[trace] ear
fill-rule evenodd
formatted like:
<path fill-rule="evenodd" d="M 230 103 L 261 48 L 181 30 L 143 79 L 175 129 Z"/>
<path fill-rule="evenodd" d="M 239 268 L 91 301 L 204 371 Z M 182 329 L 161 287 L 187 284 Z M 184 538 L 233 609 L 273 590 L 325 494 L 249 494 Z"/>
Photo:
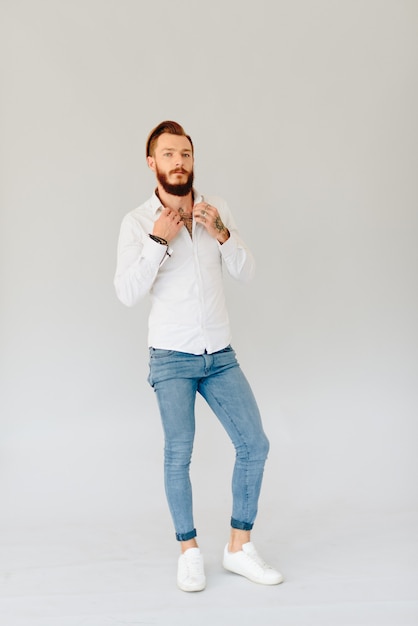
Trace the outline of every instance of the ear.
<path fill-rule="evenodd" d="M 149 168 L 155 171 L 155 159 L 151 156 L 147 156 L 147 160 Z"/>

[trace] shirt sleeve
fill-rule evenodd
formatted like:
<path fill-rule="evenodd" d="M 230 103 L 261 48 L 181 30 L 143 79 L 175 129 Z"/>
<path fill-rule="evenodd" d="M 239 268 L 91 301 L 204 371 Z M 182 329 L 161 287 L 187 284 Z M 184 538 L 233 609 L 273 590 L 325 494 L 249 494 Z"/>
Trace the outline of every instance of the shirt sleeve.
<path fill-rule="evenodd" d="M 114 282 L 117 296 L 121 302 L 127 306 L 132 306 L 149 293 L 157 275 L 160 267 L 169 257 L 170 251 L 168 247 L 156 242 L 151 239 L 141 226 L 131 215 L 127 215 L 122 222 L 118 243 L 117 258 L 117 267 Z"/>
<path fill-rule="evenodd" d="M 217 198 L 210 202 L 210 203 L 217 207 L 223 222 L 229 231 L 230 235 L 228 240 L 219 246 L 224 264 L 230 276 L 242 282 L 249 282 L 253 277 L 255 273 L 255 261 L 252 254 L 243 241 L 240 236 L 231 212 L 226 202 Z"/>
<path fill-rule="evenodd" d="M 255 271 L 255 261 L 253 256 L 240 238 L 237 232 L 229 229 L 230 235 L 229 239 L 220 246 L 221 253 L 224 264 L 228 272 L 233 278 L 243 282 L 248 282 L 253 278 Z"/>

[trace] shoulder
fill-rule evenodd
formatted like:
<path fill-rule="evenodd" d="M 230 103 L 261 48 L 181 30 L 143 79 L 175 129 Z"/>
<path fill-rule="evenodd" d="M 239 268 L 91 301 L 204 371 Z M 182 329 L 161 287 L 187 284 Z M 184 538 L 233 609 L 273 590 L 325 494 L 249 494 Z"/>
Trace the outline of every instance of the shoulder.
<path fill-rule="evenodd" d="M 123 218 L 123 222 L 127 223 L 132 222 L 142 222 L 143 219 L 152 219 L 156 213 L 158 207 L 153 196 L 146 201 L 142 204 L 128 212 Z"/>

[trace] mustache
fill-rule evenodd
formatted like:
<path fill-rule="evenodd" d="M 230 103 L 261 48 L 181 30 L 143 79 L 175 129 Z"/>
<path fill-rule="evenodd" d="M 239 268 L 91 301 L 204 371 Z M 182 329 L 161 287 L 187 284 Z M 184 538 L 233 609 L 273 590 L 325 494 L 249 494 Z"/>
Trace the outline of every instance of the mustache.
<path fill-rule="evenodd" d="M 177 169 L 170 171 L 170 174 L 177 173 L 187 174 L 188 172 L 182 168 L 178 169 Z"/>

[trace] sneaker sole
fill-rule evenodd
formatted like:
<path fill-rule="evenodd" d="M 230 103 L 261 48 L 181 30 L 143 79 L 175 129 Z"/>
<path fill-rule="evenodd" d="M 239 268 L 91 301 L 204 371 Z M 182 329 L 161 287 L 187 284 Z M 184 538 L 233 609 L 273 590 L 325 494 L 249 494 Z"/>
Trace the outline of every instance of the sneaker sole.
<path fill-rule="evenodd" d="M 280 584 L 285 581 L 283 576 L 280 577 L 280 578 L 273 581 L 265 581 L 250 577 L 246 574 L 238 570 L 233 569 L 224 564 L 223 565 L 224 569 L 229 572 L 232 573 L 239 575 L 251 581 L 252 582 L 259 584 L 271 586 Z"/>
<path fill-rule="evenodd" d="M 204 584 L 197 587 L 195 586 L 182 585 L 179 583 L 177 583 L 178 588 L 183 591 L 186 592 L 199 592 L 204 590 L 206 586 L 205 582 Z"/>

